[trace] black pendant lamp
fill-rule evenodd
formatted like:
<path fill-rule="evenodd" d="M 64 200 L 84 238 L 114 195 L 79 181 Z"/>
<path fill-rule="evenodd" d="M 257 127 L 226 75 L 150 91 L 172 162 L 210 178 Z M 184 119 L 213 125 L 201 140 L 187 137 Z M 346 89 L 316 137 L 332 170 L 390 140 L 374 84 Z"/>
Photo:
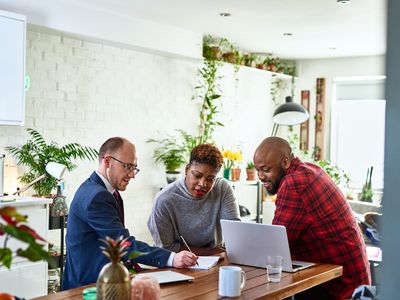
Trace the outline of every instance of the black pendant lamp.
<path fill-rule="evenodd" d="M 285 99 L 286 102 L 277 107 L 273 115 L 273 119 L 274 125 L 272 133 L 273 136 L 276 135 L 279 125 L 295 125 L 300 124 L 308 120 L 309 114 L 307 110 L 301 105 L 292 101 L 292 97 L 288 95 Z"/>

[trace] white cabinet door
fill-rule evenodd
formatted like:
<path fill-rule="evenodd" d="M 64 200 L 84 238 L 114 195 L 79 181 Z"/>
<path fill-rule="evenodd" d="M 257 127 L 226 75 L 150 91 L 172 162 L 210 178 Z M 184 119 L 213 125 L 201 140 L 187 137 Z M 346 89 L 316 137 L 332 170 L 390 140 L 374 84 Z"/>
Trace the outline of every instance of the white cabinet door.
<path fill-rule="evenodd" d="M 24 121 L 24 88 L 25 66 L 25 44 L 26 20 L 24 16 L 6 12 L 0 10 L 0 124 L 11 125 L 23 125 Z"/>
<path fill-rule="evenodd" d="M 13 265 L 11 270 L 9 270 L 4 267 L 0 267 L 0 291 L 9 293 L 20 298 L 30 299 L 35 297 L 39 297 L 47 295 L 47 262 L 43 261 L 34 263 L 27 261 Z"/>
<path fill-rule="evenodd" d="M 19 297 L 23 297 L 28 299 L 36 297 L 47 295 L 48 267 L 46 261 L 30 262 L 26 258 L 18 257 L 14 257 L 12 263 L 10 270 L 5 267 L 0 265 L 0 293 L 5 292 Z M 0 202 L 0 207 L 9 205 L 16 207 L 18 213 L 28 216 L 28 225 L 38 233 L 42 237 L 47 241 L 48 229 L 48 205 L 44 204 L 41 198 L 35 198 L 21 197 L 18 201 L 6 204 Z M 14 251 L 19 248 L 25 249 L 28 245 L 12 238 L 8 241 L 7 246 Z M 3 247 L 5 235 L 0 236 L 0 247 Z"/>

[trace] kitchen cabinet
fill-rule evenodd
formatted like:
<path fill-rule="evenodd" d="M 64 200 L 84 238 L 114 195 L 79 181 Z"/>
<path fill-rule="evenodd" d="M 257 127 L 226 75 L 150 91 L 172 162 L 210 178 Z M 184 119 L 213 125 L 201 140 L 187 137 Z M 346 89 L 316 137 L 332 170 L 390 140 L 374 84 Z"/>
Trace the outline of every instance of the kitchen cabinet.
<path fill-rule="evenodd" d="M 25 101 L 24 85 L 25 71 L 26 17 L 24 16 L 0 10 L 0 98 L 0 125 L 24 125 Z"/>
<path fill-rule="evenodd" d="M 47 295 L 47 289 L 48 267 L 46 261 L 32 262 L 22 257 L 14 257 L 11 266 L 10 270 L 3 266 L 0 266 L 0 291 L 12 294 L 13 295 L 29 299 L 36 297 Z M 9 206 L 14 206 L 20 214 L 28 215 L 28 225 L 38 233 L 42 237 L 47 240 L 49 221 L 48 213 L 49 213 L 48 205 L 53 199 L 28 197 L 21 197 L 14 202 L 0 203 L 0 207 Z M 26 248 L 26 244 L 14 239 L 10 239 L 6 245 L 12 249 Z M 0 237 L 0 245 L 4 244 L 4 235 Z"/>

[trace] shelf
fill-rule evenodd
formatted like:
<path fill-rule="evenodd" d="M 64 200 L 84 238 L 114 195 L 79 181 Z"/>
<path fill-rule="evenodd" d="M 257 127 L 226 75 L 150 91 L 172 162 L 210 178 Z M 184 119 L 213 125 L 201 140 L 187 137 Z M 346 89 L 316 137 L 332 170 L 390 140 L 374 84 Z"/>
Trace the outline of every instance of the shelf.
<path fill-rule="evenodd" d="M 50 230 L 55 229 L 60 229 L 60 255 L 54 256 L 51 257 L 48 264 L 49 264 L 49 269 L 60 268 L 60 274 L 63 274 L 63 269 L 65 264 L 64 243 L 64 229 L 66 228 L 67 220 L 68 216 L 49 216 L 49 228 Z M 60 278 L 60 287 L 62 283 L 62 278 Z"/>
<path fill-rule="evenodd" d="M 61 260 L 62 258 L 64 260 L 62 266 L 66 265 L 65 264 L 65 255 L 61 258 L 61 255 L 56 255 L 58 256 L 50 256 L 48 262 L 48 268 L 50 269 L 54 269 L 61 268 Z"/>
<path fill-rule="evenodd" d="M 64 228 L 66 228 L 67 221 L 67 217 L 69 216 L 63 216 L 63 218 L 59 216 L 49 216 L 49 228 L 50 230 L 55 229 L 61 229 L 62 224 L 64 221 Z"/>
<path fill-rule="evenodd" d="M 239 70 L 242 70 L 248 72 L 260 72 L 271 77 L 286 80 L 292 80 L 292 76 L 284 73 L 271 72 L 271 71 L 260 69 L 243 65 L 238 65 L 239 66 Z M 225 66 L 229 66 L 233 68 L 237 65 L 225 62 L 222 64 Z M 297 78 L 296 75 L 295 78 Z"/>

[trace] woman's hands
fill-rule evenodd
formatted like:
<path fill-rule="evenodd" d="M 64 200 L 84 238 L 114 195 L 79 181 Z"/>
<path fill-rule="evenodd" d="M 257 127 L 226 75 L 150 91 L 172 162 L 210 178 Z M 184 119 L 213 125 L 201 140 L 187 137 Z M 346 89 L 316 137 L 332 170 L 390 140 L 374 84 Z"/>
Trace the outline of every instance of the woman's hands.
<path fill-rule="evenodd" d="M 185 250 L 175 254 L 173 261 L 173 267 L 177 268 L 181 268 L 188 267 L 195 265 L 198 258 L 196 255 L 188 251 Z"/>

